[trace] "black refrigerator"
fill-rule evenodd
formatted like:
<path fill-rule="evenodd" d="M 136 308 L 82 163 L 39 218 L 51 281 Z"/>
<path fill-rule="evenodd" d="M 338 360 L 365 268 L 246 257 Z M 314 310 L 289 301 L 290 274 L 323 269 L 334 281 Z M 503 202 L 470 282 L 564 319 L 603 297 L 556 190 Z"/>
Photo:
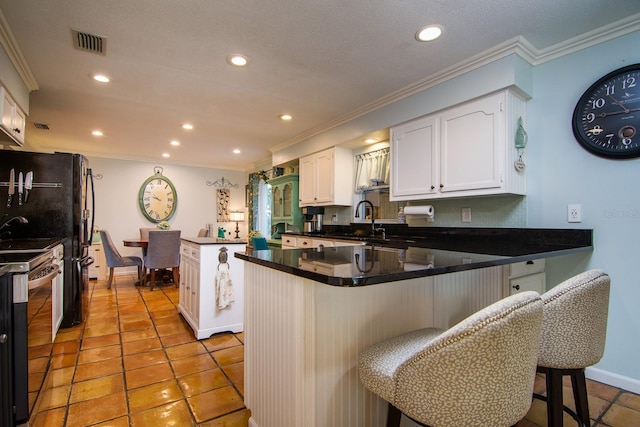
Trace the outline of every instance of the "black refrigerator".
<path fill-rule="evenodd" d="M 95 206 L 92 175 L 86 158 L 80 154 L 56 153 L 52 154 L 5 150 L 0 150 L 0 181 L 9 181 L 11 169 L 13 169 L 16 188 L 10 207 L 7 202 L 8 193 L 3 190 L 0 194 L 0 223 L 15 216 L 22 216 L 28 219 L 28 224 L 12 224 L 9 235 L 2 235 L 3 239 L 30 239 L 59 238 L 64 242 L 64 257 L 63 316 L 61 327 L 68 327 L 83 322 L 87 312 L 88 296 L 88 267 L 92 260 L 88 255 L 94 228 L 93 213 Z M 32 174 L 32 187 L 28 192 L 28 198 L 24 186 L 28 172 Z M 17 188 L 20 172 L 23 180 L 23 194 L 19 194 Z"/>

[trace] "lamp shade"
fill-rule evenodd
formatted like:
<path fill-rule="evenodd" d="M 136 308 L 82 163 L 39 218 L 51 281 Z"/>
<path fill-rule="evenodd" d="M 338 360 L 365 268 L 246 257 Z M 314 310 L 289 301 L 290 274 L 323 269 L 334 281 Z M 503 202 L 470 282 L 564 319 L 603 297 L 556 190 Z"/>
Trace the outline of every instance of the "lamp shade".
<path fill-rule="evenodd" d="M 238 212 L 230 212 L 229 215 L 230 221 L 235 222 L 240 222 L 244 221 L 244 212 L 240 211 Z"/>

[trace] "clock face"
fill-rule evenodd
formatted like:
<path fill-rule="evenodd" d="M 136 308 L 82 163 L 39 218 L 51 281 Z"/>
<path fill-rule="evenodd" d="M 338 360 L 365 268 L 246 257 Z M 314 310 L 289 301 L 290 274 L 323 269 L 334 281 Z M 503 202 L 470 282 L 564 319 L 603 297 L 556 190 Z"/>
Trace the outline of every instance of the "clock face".
<path fill-rule="evenodd" d="M 594 154 L 604 157 L 618 159 L 640 157 L 640 80 L 640 64 L 635 64 L 611 72 L 594 83 L 582 96 L 575 107 L 572 124 L 574 134 L 579 143 L 586 149 Z"/>
<path fill-rule="evenodd" d="M 172 182 L 162 175 L 156 175 L 147 179 L 140 188 L 139 197 L 140 208 L 147 219 L 156 223 L 170 219 L 174 213 L 177 206 L 177 194 Z"/>

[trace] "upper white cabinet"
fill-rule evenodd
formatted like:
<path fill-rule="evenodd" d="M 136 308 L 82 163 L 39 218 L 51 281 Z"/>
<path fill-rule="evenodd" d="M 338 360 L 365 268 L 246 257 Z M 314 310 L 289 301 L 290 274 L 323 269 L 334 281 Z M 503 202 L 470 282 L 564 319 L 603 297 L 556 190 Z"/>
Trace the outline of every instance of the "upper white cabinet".
<path fill-rule="evenodd" d="M 515 140 L 518 118 L 524 116 L 524 100 L 509 91 L 502 91 L 391 128 L 391 155 L 390 200 L 408 200 L 503 194 L 525 194 L 525 172 L 516 170 L 514 163 L 518 158 Z"/>
<path fill-rule="evenodd" d="M 327 206 L 334 205 L 351 206 L 353 193 L 353 164 L 354 160 L 351 150 L 340 147 L 334 147 L 299 159 L 299 206 Z"/>
<path fill-rule="evenodd" d="M 2 120 L 0 124 L 0 129 L 4 132 L 0 132 L 0 144 L 5 141 L 22 146 L 24 142 L 24 136 L 26 120 L 26 116 L 23 110 L 19 107 L 11 96 L 4 87 L 0 87 L 1 109 L 0 115 Z"/>

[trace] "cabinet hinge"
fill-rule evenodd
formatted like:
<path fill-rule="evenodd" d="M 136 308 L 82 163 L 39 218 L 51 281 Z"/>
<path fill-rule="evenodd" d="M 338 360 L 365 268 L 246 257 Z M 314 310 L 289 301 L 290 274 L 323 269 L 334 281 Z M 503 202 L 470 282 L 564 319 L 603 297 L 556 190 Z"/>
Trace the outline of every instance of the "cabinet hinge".
<path fill-rule="evenodd" d="M 503 110 L 503 103 L 504 102 L 500 101 L 499 111 L 502 112 Z"/>

